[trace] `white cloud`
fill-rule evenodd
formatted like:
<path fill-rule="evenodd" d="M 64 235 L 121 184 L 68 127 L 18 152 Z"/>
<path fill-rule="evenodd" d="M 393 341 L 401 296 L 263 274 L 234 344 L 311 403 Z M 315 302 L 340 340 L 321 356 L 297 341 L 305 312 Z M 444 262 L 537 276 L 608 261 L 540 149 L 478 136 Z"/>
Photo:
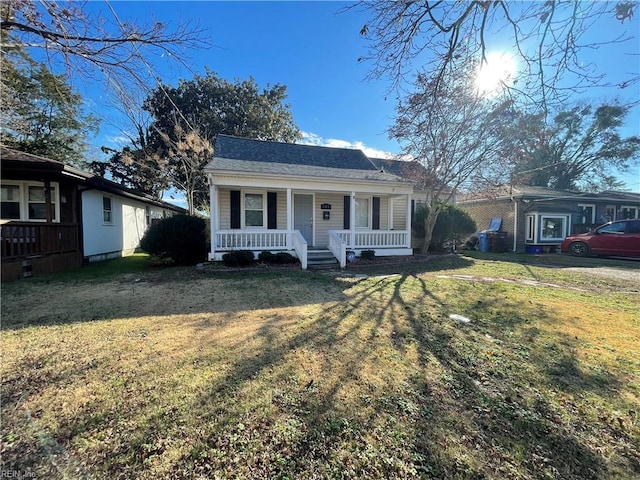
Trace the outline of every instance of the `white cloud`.
<path fill-rule="evenodd" d="M 350 141 L 338 139 L 326 139 L 314 133 L 302 131 L 303 138 L 297 143 L 308 145 L 322 146 L 335 148 L 356 149 L 363 151 L 363 153 L 369 157 L 390 159 L 396 157 L 393 153 L 367 146 L 361 141 Z"/>
<path fill-rule="evenodd" d="M 112 144 L 115 145 L 115 148 L 121 148 L 129 144 L 130 144 L 130 138 L 123 135 L 108 135 L 104 138 Z"/>

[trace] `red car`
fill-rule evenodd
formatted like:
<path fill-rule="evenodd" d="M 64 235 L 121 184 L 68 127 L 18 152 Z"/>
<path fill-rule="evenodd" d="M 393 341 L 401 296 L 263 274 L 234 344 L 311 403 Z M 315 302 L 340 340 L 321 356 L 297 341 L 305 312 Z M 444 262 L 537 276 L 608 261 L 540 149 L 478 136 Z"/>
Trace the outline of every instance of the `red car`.
<path fill-rule="evenodd" d="M 570 253 L 575 256 L 602 255 L 633 257 L 640 257 L 640 219 L 627 219 L 608 223 L 596 228 L 592 232 L 576 235 L 569 236 L 561 243 L 561 251 L 564 253 Z"/>

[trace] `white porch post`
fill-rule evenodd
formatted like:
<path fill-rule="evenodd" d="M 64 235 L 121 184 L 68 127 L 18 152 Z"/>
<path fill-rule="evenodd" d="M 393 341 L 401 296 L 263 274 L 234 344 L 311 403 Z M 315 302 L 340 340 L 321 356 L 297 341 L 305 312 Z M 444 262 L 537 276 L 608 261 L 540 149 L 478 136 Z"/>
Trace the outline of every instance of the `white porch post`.
<path fill-rule="evenodd" d="M 292 239 L 292 193 L 291 188 L 286 188 L 286 206 L 287 214 L 286 212 L 287 220 L 287 229 L 286 244 L 287 250 L 291 250 L 293 248 Z"/>
<path fill-rule="evenodd" d="M 355 192 L 351 191 L 350 204 L 350 248 L 354 249 L 356 241 L 355 238 L 355 213 L 356 215 L 355 208 Z"/>
<path fill-rule="evenodd" d="M 407 208 L 406 225 L 406 229 L 408 233 L 407 235 L 406 246 L 407 248 L 411 248 L 411 239 L 412 235 L 411 226 L 411 195 L 407 193 Z"/>
<path fill-rule="evenodd" d="M 217 187 L 213 183 L 212 178 L 209 178 L 210 194 L 210 231 L 211 245 L 210 260 L 214 259 L 215 250 L 216 246 L 216 235 L 218 219 L 218 210 L 217 191 Z"/>

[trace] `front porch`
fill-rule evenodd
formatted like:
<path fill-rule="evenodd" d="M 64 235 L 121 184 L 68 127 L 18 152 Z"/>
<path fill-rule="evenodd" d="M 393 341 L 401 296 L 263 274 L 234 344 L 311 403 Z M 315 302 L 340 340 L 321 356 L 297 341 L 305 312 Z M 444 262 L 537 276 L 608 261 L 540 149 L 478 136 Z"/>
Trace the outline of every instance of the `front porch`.
<path fill-rule="evenodd" d="M 410 193 L 398 192 L 393 187 L 385 191 L 356 191 L 306 190 L 288 187 L 276 188 L 259 185 L 241 186 L 211 184 L 211 249 L 208 260 L 221 261 L 224 254 L 236 250 L 251 250 L 257 256 L 261 251 L 278 252 L 288 252 L 299 259 L 303 269 L 307 269 L 309 249 L 328 249 L 343 269 L 347 265 L 348 251 L 358 255 L 364 250 L 374 250 L 376 256 L 412 255 L 411 238 L 411 202 Z"/>
<path fill-rule="evenodd" d="M 8 281 L 39 274 L 45 274 L 82 266 L 82 254 L 79 239 L 79 226 L 75 224 L 27 222 L 17 222 L 11 221 L 0 224 L 0 241 L 2 260 L 2 281 Z"/>
<path fill-rule="evenodd" d="M 302 269 L 307 269 L 307 262 L 309 245 L 299 230 L 261 231 L 225 230 L 212 233 L 212 251 L 210 255 L 210 260 L 221 260 L 224 254 L 234 250 L 249 250 L 254 251 L 256 256 L 263 251 L 269 251 L 273 253 L 284 251 L 296 256 L 301 262 Z M 408 255 L 412 254 L 410 230 L 404 231 L 391 230 L 387 231 L 372 231 L 328 230 L 329 243 L 326 247 L 335 257 L 342 269 L 347 265 L 347 252 L 352 251 L 358 256 L 363 250 L 374 250 L 377 256 L 387 256 Z"/>

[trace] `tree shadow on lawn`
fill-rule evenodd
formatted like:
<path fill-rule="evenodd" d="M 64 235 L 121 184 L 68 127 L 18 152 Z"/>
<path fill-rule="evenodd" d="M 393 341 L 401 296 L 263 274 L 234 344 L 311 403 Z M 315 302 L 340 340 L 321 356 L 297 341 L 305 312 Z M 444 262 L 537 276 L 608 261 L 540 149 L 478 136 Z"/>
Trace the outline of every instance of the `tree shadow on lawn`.
<path fill-rule="evenodd" d="M 640 258 L 599 256 L 595 257 L 576 257 L 565 254 L 554 253 L 540 254 L 510 253 L 491 253 L 475 251 L 461 251 L 461 255 L 467 258 L 492 261 L 509 262 L 525 265 L 559 268 L 573 268 L 577 267 L 586 268 L 599 268 L 603 267 L 612 268 L 617 268 L 627 270 L 640 270 Z"/>
<path fill-rule="evenodd" d="M 96 439 L 90 450 L 98 471 L 107 476 L 128 472 L 136 477 L 154 467 L 176 479 L 210 475 L 250 478 L 490 478 L 501 477 L 586 479 L 607 477 L 607 463 L 579 432 L 593 429 L 582 416 L 570 416 L 553 397 L 588 392 L 604 399 L 616 397 L 620 384 L 611 372 L 587 373 L 573 353 L 576 339 L 562 335 L 554 341 L 553 356 L 537 328 L 529 326 L 530 306 L 502 295 L 496 285 L 484 285 L 483 301 L 471 304 L 468 285 L 461 283 L 444 299 L 429 286 L 430 279 L 413 274 L 386 278 L 342 279 L 318 282 L 331 287 L 331 298 L 320 311 L 297 319 L 279 317 L 275 312 L 248 338 L 233 339 L 222 375 L 218 358 L 195 358 L 196 368 L 212 376 L 208 387 L 173 404 L 156 399 L 147 404 L 123 400 L 122 413 L 112 406 L 88 403 L 71 417 L 61 418 L 54 436 L 65 445 Z M 459 311 L 473 317 L 471 324 L 459 325 L 447 317 Z M 537 308 L 537 321 L 552 323 L 554 316 Z M 638 469 L 622 452 L 616 452 L 625 465 Z M 181 446 L 166 460 L 162 456 L 177 443 Z M 181 386 L 179 375 L 164 385 Z M 202 322 L 202 334 L 212 327 Z M 622 430 L 615 435 L 629 436 Z"/>
<path fill-rule="evenodd" d="M 190 315 L 224 313 L 234 314 L 247 309 L 265 309 L 315 304 L 341 297 L 341 285 L 326 274 L 300 271 L 272 272 L 243 272 L 206 274 L 182 267 L 158 271 L 148 270 L 126 274 L 103 282 L 76 283 L 73 276 L 64 277 L 67 281 L 48 284 L 42 280 L 34 283 L 24 283 L 19 290 L 13 285 L 2 293 L 2 330 L 15 330 L 37 326 L 49 326 L 150 316 Z M 470 266 L 472 262 L 459 256 L 432 256 L 413 263 L 405 259 L 400 263 L 367 266 L 353 271 L 353 273 L 375 274 L 379 272 L 388 274 L 400 271 L 411 274 Z"/>
<path fill-rule="evenodd" d="M 191 465 L 189 471 L 206 471 L 207 465 L 231 473 L 237 464 L 245 465 L 241 475 L 253 478 L 301 477 L 320 471 L 330 477 L 347 476 L 385 478 L 404 478 L 421 475 L 436 478 L 477 478 L 513 475 L 515 471 L 525 478 L 551 477 L 571 479 L 604 478 L 608 469 L 604 460 L 577 432 L 588 425 L 572 425 L 561 405 L 550 401 L 548 394 L 588 391 L 603 398 L 616 397 L 620 384 L 611 373 L 592 375 L 580 371 L 579 362 L 571 353 L 573 340 L 563 335 L 560 343 L 565 344 L 560 361 L 551 365 L 536 345 L 522 346 L 516 330 L 527 323 L 524 305 L 505 298 L 493 298 L 492 306 L 509 313 L 509 323 L 494 318 L 463 326 L 453 325 L 446 317 L 448 302 L 430 291 L 424 279 L 412 275 L 395 279 L 372 279 L 359 282 L 363 287 L 345 303 L 327 308 L 323 319 L 293 336 L 283 337 L 277 325 L 267 325 L 257 333 L 264 343 L 255 357 L 245 357 L 231 369 L 232 375 L 208 392 L 202 403 L 215 403 L 215 398 L 233 398 L 253 379 L 279 364 L 283 352 L 337 350 L 338 359 L 328 360 L 324 366 L 332 375 L 311 379 L 289 365 L 280 375 L 278 385 L 287 377 L 290 384 L 273 391 L 272 412 L 267 420 L 254 410 L 225 411 L 226 420 L 218 424 L 196 449 L 178 463 Z M 416 350 L 419 368 L 410 375 L 382 386 L 364 374 L 376 361 L 376 352 L 371 350 L 373 340 L 382 337 L 396 352 L 400 364 L 409 350 Z M 409 281 L 418 287 L 427 305 L 419 305 L 402 289 Z M 524 367 L 512 360 L 501 370 L 495 358 L 523 357 L 523 348 L 529 351 Z M 220 462 L 218 446 L 212 453 L 209 447 L 222 445 L 236 455 L 234 461 Z M 288 437 L 274 417 L 285 419 L 292 430 Z M 341 343 L 360 346 L 347 351 L 340 350 Z M 552 314 L 539 312 L 541 320 L 551 322 Z M 571 364 L 570 373 L 557 368 Z M 239 443 L 225 442 L 224 438 L 237 438 Z M 491 342 L 481 341 L 491 335 Z M 269 431 L 265 437 L 259 430 Z"/>

